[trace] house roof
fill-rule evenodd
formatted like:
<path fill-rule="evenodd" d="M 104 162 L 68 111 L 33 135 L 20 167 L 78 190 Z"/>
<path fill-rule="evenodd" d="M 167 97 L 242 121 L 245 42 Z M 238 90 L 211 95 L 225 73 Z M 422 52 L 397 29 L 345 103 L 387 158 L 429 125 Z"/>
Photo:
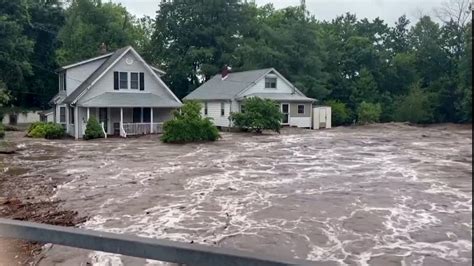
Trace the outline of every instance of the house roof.
<path fill-rule="evenodd" d="M 177 108 L 183 105 L 170 97 L 163 96 L 159 96 L 151 93 L 138 93 L 116 92 L 106 92 L 81 103 L 81 106 L 88 107 L 150 107 L 173 108 Z"/>
<path fill-rule="evenodd" d="M 268 99 L 278 101 L 288 101 L 309 102 L 315 102 L 316 100 L 305 96 L 294 93 L 293 94 L 287 93 L 255 93 L 253 94 L 247 95 L 243 97 L 238 98 L 237 100 L 240 101 L 244 100 L 247 98 L 256 97 Z"/>
<path fill-rule="evenodd" d="M 199 87 L 184 98 L 184 100 L 229 100 L 233 99 L 241 92 L 247 88 L 254 84 L 264 75 L 274 69 L 269 68 L 268 69 L 264 69 L 249 71 L 233 73 L 228 74 L 227 78 L 222 79 L 221 74 L 216 75 L 211 79 Z"/>
<path fill-rule="evenodd" d="M 115 63 L 115 61 L 128 51 L 131 47 L 127 46 L 116 51 L 94 72 L 83 82 L 68 96 L 66 98 L 63 102 L 69 104 L 73 102 L 85 91 L 91 86 L 93 82 L 101 76 L 111 65 Z"/>

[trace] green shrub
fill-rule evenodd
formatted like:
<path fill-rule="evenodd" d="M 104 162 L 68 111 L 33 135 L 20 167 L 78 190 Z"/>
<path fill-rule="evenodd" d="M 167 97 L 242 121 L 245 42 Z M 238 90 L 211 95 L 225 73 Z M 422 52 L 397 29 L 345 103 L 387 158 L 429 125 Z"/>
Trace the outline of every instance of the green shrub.
<path fill-rule="evenodd" d="M 104 138 L 105 136 L 103 132 L 102 128 L 97 119 L 93 116 L 91 116 L 88 121 L 86 126 L 85 135 L 82 137 L 86 140 L 89 140 L 101 138 Z"/>
<path fill-rule="evenodd" d="M 60 139 L 65 137 L 65 130 L 63 126 L 59 124 L 52 123 L 49 123 L 45 124 L 45 138 L 48 139 Z"/>
<path fill-rule="evenodd" d="M 231 119 L 236 127 L 259 133 L 261 133 L 265 130 L 271 130 L 279 133 L 280 131 L 283 114 L 281 113 L 279 105 L 275 102 L 271 100 L 258 98 L 259 97 L 251 97 L 253 98 L 246 99 L 243 103 L 243 107 L 245 111 L 242 113 L 231 113 Z"/>
<path fill-rule="evenodd" d="M 4 127 L 2 123 L 0 123 L 0 139 L 3 139 L 5 136 L 5 131 Z"/>
<path fill-rule="evenodd" d="M 35 122 L 29 126 L 27 133 L 27 136 L 33 138 L 59 139 L 64 137 L 65 135 L 65 130 L 62 125 L 53 123 L 51 122 L 47 123 L 41 122 Z"/>
<path fill-rule="evenodd" d="M 372 103 L 362 102 L 359 106 L 357 110 L 358 122 L 360 124 L 376 123 L 380 121 L 380 116 L 382 112 L 382 109 L 380 104 L 379 103 L 375 104 Z"/>
<path fill-rule="evenodd" d="M 180 111 L 175 112 L 175 119 L 168 121 L 164 124 L 164 133 L 161 140 L 166 143 L 184 143 L 202 141 L 215 141 L 220 137 L 218 129 L 217 129 L 209 118 L 202 118 L 201 113 L 201 106 L 198 102 L 188 101 L 183 106 Z"/>
<path fill-rule="evenodd" d="M 399 98 L 396 102 L 396 108 L 394 117 L 396 121 L 416 123 L 427 123 L 433 120 L 432 113 L 433 108 L 430 99 L 429 94 L 423 92 L 419 86 L 413 86 L 410 90 L 409 95 Z"/>
<path fill-rule="evenodd" d="M 331 100 L 326 102 L 326 104 L 330 106 L 332 110 L 332 124 L 336 126 L 338 126 L 346 124 L 350 122 L 350 112 L 345 103 L 343 103 L 337 100 Z"/>

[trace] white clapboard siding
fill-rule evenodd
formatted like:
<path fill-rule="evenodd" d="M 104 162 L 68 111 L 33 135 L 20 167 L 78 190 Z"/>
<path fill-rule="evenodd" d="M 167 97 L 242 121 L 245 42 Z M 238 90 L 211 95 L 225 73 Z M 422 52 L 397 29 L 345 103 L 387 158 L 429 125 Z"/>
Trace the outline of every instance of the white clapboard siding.
<path fill-rule="evenodd" d="M 225 102 L 225 115 L 221 117 L 221 102 L 208 102 L 208 112 L 207 117 L 204 113 L 204 102 L 203 104 L 202 115 L 206 117 L 212 118 L 213 122 L 216 126 L 225 127 L 229 127 L 230 125 L 229 117 L 230 115 L 230 106 L 231 106 L 230 102 Z"/>

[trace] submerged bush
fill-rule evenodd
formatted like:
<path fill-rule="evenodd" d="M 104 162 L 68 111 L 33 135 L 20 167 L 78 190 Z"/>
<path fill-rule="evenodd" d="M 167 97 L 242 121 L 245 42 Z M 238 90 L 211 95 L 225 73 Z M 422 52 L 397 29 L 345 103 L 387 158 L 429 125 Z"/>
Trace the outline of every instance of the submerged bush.
<path fill-rule="evenodd" d="M 358 108 L 357 110 L 358 122 L 360 124 L 365 124 L 376 123 L 380 121 L 380 116 L 382 112 L 382 110 L 381 105 L 377 103 L 377 104 L 362 102 Z"/>
<path fill-rule="evenodd" d="M 65 135 L 65 130 L 62 125 L 53 123 L 51 122 L 47 123 L 43 122 L 35 122 L 29 126 L 27 133 L 27 136 L 33 138 L 59 139 L 64 137 Z"/>
<path fill-rule="evenodd" d="M 198 102 L 188 101 L 183 106 L 180 111 L 175 111 L 175 119 L 165 122 L 163 129 L 164 133 L 160 140 L 166 143 L 182 143 L 202 141 L 215 141 L 220 137 L 218 129 L 217 129 L 209 118 L 202 118 L 201 113 L 201 106 Z"/>
<path fill-rule="evenodd" d="M 339 101 L 335 101 L 331 100 L 332 101 L 327 101 L 326 104 L 330 106 L 332 111 L 332 124 L 336 126 L 338 126 L 346 124 L 350 122 L 350 112 L 345 103 L 343 103 Z"/>
<path fill-rule="evenodd" d="M 86 127 L 85 133 L 83 137 L 85 140 L 89 140 L 101 138 L 104 138 L 105 136 L 101 126 L 98 121 L 94 116 L 91 116 L 88 121 Z"/>
<path fill-rule="evenodd" d="M 236 127 L 247 130 L 256 132 L 261 133 L 265 130 L 271 130 L 279 133 L 280 131 L 283 114 L 281 113 L 279 105 L 274 101 L 268 99 L 264 99 L 256 97 L 251 97 L 253 98 L 246 99 L 243 103 L 244 112 L 231 114 L 231 119 Z"/>

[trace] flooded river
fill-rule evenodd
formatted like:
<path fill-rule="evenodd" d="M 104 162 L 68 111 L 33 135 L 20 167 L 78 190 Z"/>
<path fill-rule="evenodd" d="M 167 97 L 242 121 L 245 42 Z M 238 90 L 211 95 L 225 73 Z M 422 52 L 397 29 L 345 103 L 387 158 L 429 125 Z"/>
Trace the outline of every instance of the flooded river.
<path fill-rule="evenodd" d="M 25 147 L 21 152 L 4 160 L 10 168 L 27 169 L 17 175 L 41 174 L 45 178 L 59 178 L 64 183 L 55 190 L 54 199 L 64 200 L 62 208 L 74 210 L 90 219 L 80 227 L 97 230 L 234 248 L 264 254 L 300 258 L 329 264 L 382 265 L 472 265 L 472 129 L 460 126 L 444 125 L 422 128 L 398 124 L 388 124 L 354 128 L 343 128 L 321 131 L 287 129 L 280 135 L 259 136 L 233 133 L 222 133 L 223 140 L 211 144 L 171 145 L 161 144 L 155 135 L 134 139 L 112 139 L 88 142 L 32 140 L 16 137 L 10 140 Z M 159 265 L 161 263 L 108 254 L 53 246 L 43 253 L 42 265 L 84 265 L 86 261 L 96 265 Z"/>

